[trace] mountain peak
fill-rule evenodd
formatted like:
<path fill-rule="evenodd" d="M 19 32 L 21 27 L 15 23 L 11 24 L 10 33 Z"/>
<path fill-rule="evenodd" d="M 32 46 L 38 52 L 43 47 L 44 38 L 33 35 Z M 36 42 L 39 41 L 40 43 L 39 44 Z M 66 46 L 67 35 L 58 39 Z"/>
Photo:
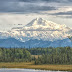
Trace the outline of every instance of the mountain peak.
<path fill-rule="evenodd" d="M 29 27 L 34 28 L 32 29 L 36 28 L 40 29 L 38 28 L 43 29 L 41 28 L 46 29 L 53 29 L 51 30 L 56 29 L 54 30 L 58 29 L 62 29 L 66 28 L 66 25 L 63 25 L 55 23 L 51 21 L 45 20 L 42 18 L 38 18 L 34 19 L 24 27 L 27 27 L 25 28 Z"/>
<path fill-rule="evenodd" d="M 0 36 L 0 38 L 5 38 L 10 36 L 15 38 L 19 40 L 24 42 L 29 40 L 32 39 L 36 39 L 41 40 L 42 39 L 44 41 L 53 41 L 61 39 L 61 40 L 67 38 L 67 36 L 71 36 L 72 34 L 72 30 L 64 25 L 58 24 L 51 21 L 48 21 L 42 18 L 36 18 L 34 19 L 29 23 L 27 25 L 20 28 L 15 28 L 10 31 L 3 33 L 1 31 Z"/>
<path fill-rule="evenodd" d="M 55 23 L 51 21 L 46 20 L 42 18 L 36 18 L 32 20 L 32 21 L 22 28 L 20 29 L 27 31 L 64 31 L 62 30 L 66 31 L 68 31 L 71 30 L 67 28 L 66 25 L 63 25 Z"/>
<path fill-rule="evenodd" d="M 37 21 L 41 21 L 45 19 L 38 17 L 40 18 L 36 18 Z"/>
<path fill-rule="evenodd" d="M 26 25 L 27 27 L 31 26 L 40 25 L 45 25 L 44 21 L 46 21 L 42 18 L 36 18 L 34 19 L 29 23 Z"/>

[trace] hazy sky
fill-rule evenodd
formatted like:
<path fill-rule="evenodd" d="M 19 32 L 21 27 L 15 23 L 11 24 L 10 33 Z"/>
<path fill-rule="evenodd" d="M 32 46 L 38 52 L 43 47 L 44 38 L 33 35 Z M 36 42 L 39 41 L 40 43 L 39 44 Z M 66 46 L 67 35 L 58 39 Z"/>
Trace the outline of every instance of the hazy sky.
<path fill-rule="evenodd" d="M 67 26 L 72 28 L 72 0 L 0 0 L 0 31 L 12 29 L 10 28 L 18 26 L 23 26 L 30 22 L 31 20 L 37 17 L 41 17 L 48 20 L 55 22 L 59 24 L 66 24 Z M 20 24 L 22 25 L 19 25 Z"/>

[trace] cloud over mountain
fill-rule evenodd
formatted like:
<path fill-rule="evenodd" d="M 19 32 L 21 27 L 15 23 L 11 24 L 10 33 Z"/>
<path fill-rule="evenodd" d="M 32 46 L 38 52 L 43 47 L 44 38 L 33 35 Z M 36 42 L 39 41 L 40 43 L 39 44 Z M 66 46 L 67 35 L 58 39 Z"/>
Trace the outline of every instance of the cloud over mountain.
<path fill-rule="evenodd" d="M 0 0 L 0 12 L 17 12 L 30 13 L 40 13 L 42 11 L 43 12 L 44 11 L 57 10 L 59 10 L 57 9 L 61 7 L 62 9 L 62 6 L 66 6 L 71 5 L 72 0 L 71 2 L 71 0 Z M 52 13 L 55 14 L 55 13 L 56 12 Z M 59 12 L 58 14 L 60 14 Z"/>
<path fill-rule="evenodd" d="M 30 13 L 34 12 L 32 13 L 37 12 L 44 11 L 55 10 L 56 8 L 52 6 L 42 5 L 39 3 L 40 4 L 36 3 L 29 3 L 17 1 L 1 1 L 0 4 L 0 12 L 19 12 Z"/>

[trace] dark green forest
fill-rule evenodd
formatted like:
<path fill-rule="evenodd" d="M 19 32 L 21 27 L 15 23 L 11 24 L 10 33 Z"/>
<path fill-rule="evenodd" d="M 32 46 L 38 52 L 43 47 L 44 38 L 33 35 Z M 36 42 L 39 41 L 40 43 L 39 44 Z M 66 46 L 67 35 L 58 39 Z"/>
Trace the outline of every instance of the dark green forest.
<path fill-rule="evenodd" d="M 72 64 L 72 48 L 70 47 L 60 47 L 54 48 L 50 47 L 48 48 L 32 48 L 28 49 L 22 48 L 0 48 L 0 62 L 29 62 L 34 61 L 36 65 L 37 64 Z M 33 57 L 32 57 L 32 55 L 42 55 L 37 58 Z"/>
<path fill-rule="evenodd" d="M 31 59 L 31 53 L 25 49 L 24 48 L 20 49 L 22 48 L 0 48 L 0 62 L 17 62 L 30 61 Z"/>
<path fill-rule="evenodd" d="M 35 60 L 35 64 L 72 64 L 72 48 L 68 47 L 63 47 L 65 48 L 55 48 L 47 49 L 46 53 L 44 55 L 43 53 L 41 57 L 37 57 L 39 58 Z"/>

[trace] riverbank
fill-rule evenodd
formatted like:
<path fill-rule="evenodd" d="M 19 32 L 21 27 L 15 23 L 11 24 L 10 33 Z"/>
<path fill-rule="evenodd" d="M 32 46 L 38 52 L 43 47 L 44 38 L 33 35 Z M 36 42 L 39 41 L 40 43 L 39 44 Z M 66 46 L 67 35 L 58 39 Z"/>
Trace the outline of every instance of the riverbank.
<path fill-rule="evenodd" d="M 14 62 L 12 63 L 0 63 L 0 68 L 24 68 L 31 69 L 35 69 L 48 70 L 54 70 L 58 71 L 56 70 L 65 71 L 72 71 L 72 65 L 34 65 L 34 62 L 27 62 L 29 63 L 23 62 L 20 63 L 16 62 L 17 63 Z"/>

